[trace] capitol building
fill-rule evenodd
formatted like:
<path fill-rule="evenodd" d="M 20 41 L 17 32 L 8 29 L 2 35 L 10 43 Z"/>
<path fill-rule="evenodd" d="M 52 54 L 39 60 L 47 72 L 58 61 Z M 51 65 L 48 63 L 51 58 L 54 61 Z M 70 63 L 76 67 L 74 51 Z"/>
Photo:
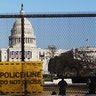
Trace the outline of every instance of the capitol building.
<path fill-rule="evenodd" d="M 43 62 L 43 70 L 44 74 L 47 74 L 48 72 L 48 62 L 50 58 L 50 50 L 48 48 L 44 49 L 38 48 L 36 44 L 36 37 L 34 33 L 34 30 L 30 21 L 26 18 L 24 18 L 24 61 L 36 61 L 40 60 L 38 61 L 42 60 Z M 1 62 L 6 61 L 19 61 L 23 60 L 20 58 L 22 58 L 21 47 L 21 18 L 20 18 L 16 20 L 13 25 L 12 29 L 9 31 L 11 31 L 11 35 L 9 37 L 9 44 L 8 48 L 1 48 L 0 51 L 0 60 Z M 67 50 L 57 49 L 55 53 L 55 55 L 59 55 L 59 54 L 64 52 Z M 24 9 L 23 11 L 23 7 L 22 9 L 21 7 L 20 14 L 25 14 Z"/>

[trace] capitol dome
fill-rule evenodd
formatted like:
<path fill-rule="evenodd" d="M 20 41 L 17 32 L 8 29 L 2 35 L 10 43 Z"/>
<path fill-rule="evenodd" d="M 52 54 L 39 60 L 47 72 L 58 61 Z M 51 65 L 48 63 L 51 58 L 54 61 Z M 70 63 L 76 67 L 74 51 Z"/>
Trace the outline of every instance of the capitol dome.
<path fill-rule="evenodd" d="M 24 45 L 26 49 L 26 47 L 29 48 L 30 47 L 31 48 L 36 47 L 36 35 L 35 37 L 34 32 L 31 22 L 26 18 L 24 18 Z M 19 19 L 17 19 L 13 25 L 13 28 L 11 30 L 11 36 L 9 36 L 9 47 L 20 47 L 21 45 L 21 32 L 22 34 L 21 27 L 21 18 Z M 22 9 L 21 8 L 20 14 L 24 14 L 24 10 Z"/>
<path fill-rule="evenodd" d="M 32 29 L 33 31 L 32 25 L 28 19 L 26 18 L 24 18 L 24 28 L 26 28 L 27 27 Z M 16 20 L 13 26 L 14 27 L 21 27 L 21 19 L 17 19 L 19 20 Z"/>

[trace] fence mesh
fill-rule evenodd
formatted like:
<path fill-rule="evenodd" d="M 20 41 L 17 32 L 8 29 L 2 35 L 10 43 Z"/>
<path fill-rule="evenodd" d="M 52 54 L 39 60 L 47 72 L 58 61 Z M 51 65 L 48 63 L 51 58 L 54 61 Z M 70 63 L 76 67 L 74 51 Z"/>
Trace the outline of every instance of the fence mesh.
<path fill-rule="evenodd" d="M 79 58 L 79 59 L 84 61 L 84 68 L 88 65 L 89 67 L 93 67 L 90 64 L 94 65 L 95 63 L 96 65 L 96 37 L 95 39 L 96 31 L 96 15 L 94 14 L 72 14 L 57 14 L 52 15 L 48 14 L 39 14 L 35 15 L 29 14 L 31 15 L 24 15 L 24 19 L 25 18 L 28 19 L 24 21 L 24 26 L 26 26 L 27 27 L 23 30 L 27 33 L 23 33 L 26 35 L 26 34 L 30 34 L 31 30 L 30 28 L 32 27 L 34 40 L 36 35 L 36 42 L 37 48 L 46 49 L 47 49 L 49 45 L 53 45 L 56 46 L 57 49 L 67 50 L 69 51 L 74 49 L 79 49 L 78 50 L 78 52 L 75 50 L 75 53 L 80 53 L 79 55 L 75 55 L 75 58 Z M 3 48 L 7 49 L 12 46 L 10 46 L 9 35 L 10 37 L 13 33 L 12 33 L 13 27 L 18 28 L 13 30 L 17 32 L 18 33 L 14 33 L 14 34 L 18 36 L 21 34 L 20 26 L 21 22 L 17 20 L 22 16 L 18 15 L 6 15 L 2 16 L 1 14 L 0 19 L 0 34 L 1 32 L 0 39 L 0 47 L 2 51 L 2 47 Z M 81 82 L 76 83 L 72 83 L 72 81 L 71 80 L 71 84 L 68 84 L 66 91 L 68 95 L 70 94 L 74 96 L 77 94 L 83 95 L 81 94 L 87 94 L 89 91 L 89 89 L 87 85 L 87 81 L 85 82 L 79 83 Z M 44 83 L 44 94 L 46 94 L 50 95 L 54 89 L 59 95 L 59 88 L 58 83 L 60 79 L 58 76 L 56 79 L 52 77 L 53 81 L 56 81 L 56 83 L 51 80 L 47 82 L 49 84 Z M 85 76 L 89 77 L 92 75 L 94 78 L 96 75 L 96 69 L 94 69 L 94 73 L 90 68 L 91 71 L 87 71 L 89 72 L 93 72 L 92 74 L 85 74 Z M 83 55 L 87 55 L 84 57 L 89 57 L 87 59 L 87 62 L 86 59 L 83 59 L 80 57 L 82 51 L 83 50 L 83 53 L 87 51 L 88 55 L 84 54 Z M 71 78 L 70 77 L 75 75 L 72 75 L 68 74 L 69 76 L 68 78 L 72 80 Z M 57 77 L 59 71 L 56 71 L 55 73 Z M 66 74 L 63 71 L 62 70 L 62 75 Z M 50 73 L 52 72 L 49 72 L 48 76 L 49 75 L 54 76 Z M 64 68 L 64 67 L 66 67 L 61 64 L 60 66 Z M 54 68 L 51 70 L 49 68 L 49 71 L 51 71 L 55 69 Z M 74 71 L 67 70 L 72 73 Z M 29 41 L 24 41 L 24 43 L 29 42 Z M 29 35 L 27 35 L 26 40 L 28 40 L 27 39 Z M 84 49 L 81 50 L 80 48 L 86 48 Z M 75 77 L 75 81 L 76 79 L 76 78 L 77 74 Z M 18 40 L 15 42 L 19 42 Z M 76 80 L 80 80 L 82 79 L 78 79 Z M 14 35 L 12 38 L 15 37 Z M 85 65 L 85 60 L 86 62 L 86 64 Z M 15 22 L 18 21 L 17 23 Z M 31 38 L 30 40 L 31 43 Z M 79 71 L 80 72 L 83 70 Z M 17 37 L 19 38 L 21 37 Z M 1 56 L 0 58 L 2 58 Z M 1 60 L 2 62 L 2 59 Z M 93 63 L 94 61 L 94 64 Z"/>
<path fill-rule="evenodd" d="M 34 30 L 34 34 L 36 35 L 37 39 L 37 46 L 41 48 L 47 48 L 49 44 L 50 45 L 55 45 L 57 48 L 62 49 L 69 49 L 81 47 L 90 46 L 95 47 L 95 35 L 96 27 L 95 29 L 96 24 L 96 20 L 95 20 L 96 18 L 94 17 L 76 17 L 78 18 L 70 17 L 71 18 L 67 17 L 63 17 L 59 18 L 61 17 L 54 18 L 56 17 L 52 18 L 51 17 L 49 18 L 28 18 L 31 23 Z M 1 18 L 0 21 L 1 22 L 0 25 L 1 28 L 0 29 L 1 33 L 2 37 L 1 35 L 2 40 L 7 39 L 6 42 L 7 40 L 6 48 L 8 44 L 8 38 L 11 34 L 11 30 L 13 27 L 13 25 L 16 20 L 16 17 L 15 19 L 13 18 Z M 1 47 L 5 47 L 4 45 L 4 42 L 0 42 L 3 43 L 2 45 L 1 43 Z"/>

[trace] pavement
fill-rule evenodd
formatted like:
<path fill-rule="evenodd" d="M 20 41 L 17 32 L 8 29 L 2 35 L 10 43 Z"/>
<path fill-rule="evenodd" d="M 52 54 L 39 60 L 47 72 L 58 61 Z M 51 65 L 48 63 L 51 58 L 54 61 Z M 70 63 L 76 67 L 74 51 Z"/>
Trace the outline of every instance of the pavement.
<path fill-rule="evenodd" d="M 75 83 L 73 84 L 69 84 L 66 90 L 66 96 L 86 96 L 86 95 L 89 91 L 88 87 L 85 83 L 79 84 L 81 83 Z M 58 94 L 56 95 L 58 96 L 59 90 L 58 85 L 56 84 L 48 84 L 50 85 L 47 84 L 45 85 L 44 86 L 44 91 L 42 95 L 44 96 L 48 96 L 46 95 L 50 96 L 52 93 L 52 91 L 54 91 Z M 94 94 L 94 96 L 95 96 L 95 95 Z"/>

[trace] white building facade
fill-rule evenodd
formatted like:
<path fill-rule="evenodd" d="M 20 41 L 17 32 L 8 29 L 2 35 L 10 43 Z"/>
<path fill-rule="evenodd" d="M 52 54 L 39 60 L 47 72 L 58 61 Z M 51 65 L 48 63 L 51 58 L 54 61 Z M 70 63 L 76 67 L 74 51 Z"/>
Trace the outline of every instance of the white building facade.
<path fill-rule="evenodd" d="M 27 18 L 24 18 L 24 52 L 25 50 L 24 55 L 24 61 L 35 61 L 42 60 L 43 62 L 43 70 L 44 74 L 47 74 L 48 72 L 48 62 L 50 58 L 50 51 L 49 49 L 45 49 L 37 48 L 36 41 L 36 36 L 34 34 L 34 30 L 31 23 L 30 22 Z M 21 61 L 22 56 L 21 49 L 21 18 L 19 19 L 17 19 L 13 25 L 12 29 L 11 30 L 11 35 L 9 37 L 9 44 L 8 48 L 4 48 L 0 49 L 0 59 L 1 63 L 3 61 Z M 67 51 L 65 50 L 58 49 L 55 54 L 58 55 L 61 53 Z M 22 9 L 21 8 L 20 14 L 24 14 L 24 10 Z"/>

